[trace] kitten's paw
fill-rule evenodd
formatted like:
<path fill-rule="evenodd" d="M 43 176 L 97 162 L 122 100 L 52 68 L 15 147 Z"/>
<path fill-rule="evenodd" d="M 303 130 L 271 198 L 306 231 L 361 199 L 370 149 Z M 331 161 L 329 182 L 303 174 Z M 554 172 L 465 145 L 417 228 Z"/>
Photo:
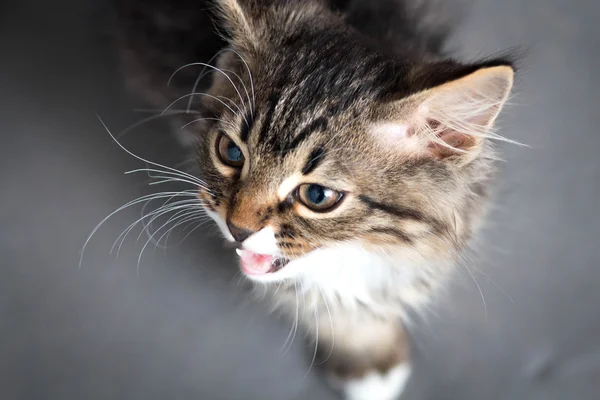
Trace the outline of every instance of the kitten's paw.
<path fill-rule="evenodd" d="M 348 380 L 343 383 L 342 389 L 345 400 L 398 400 L 400 397 L 410 376 L 411 369 L 409 363 L 402 363 L 391 369 L 387 374 L 383 375 L 377 372 L 372 372 L 361 378 L 357 379 Z"/>

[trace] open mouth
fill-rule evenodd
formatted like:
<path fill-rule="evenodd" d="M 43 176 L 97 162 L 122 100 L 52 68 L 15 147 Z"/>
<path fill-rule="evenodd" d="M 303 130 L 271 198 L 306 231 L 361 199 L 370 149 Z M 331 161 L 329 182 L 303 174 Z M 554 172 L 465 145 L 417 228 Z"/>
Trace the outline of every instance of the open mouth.
<path fill-rule="evenodd" d="M 240 258 L 242 270 L 249 275 L 263 275 L 276 272 L 280 270 L 287 265 L 290 261 L 289 259 L 266 254 L 260 254 L 244 249 L 237 249 L 236 251 Z"/>

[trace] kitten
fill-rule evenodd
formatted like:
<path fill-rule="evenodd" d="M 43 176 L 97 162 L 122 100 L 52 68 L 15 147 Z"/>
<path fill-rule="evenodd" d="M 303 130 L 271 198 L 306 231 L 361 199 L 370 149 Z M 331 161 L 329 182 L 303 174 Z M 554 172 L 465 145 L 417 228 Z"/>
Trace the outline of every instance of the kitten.
<path fill-rule="evenodd" d="M 144 1 L 128 0 L 119 2 L 123 54 L 131 85 L 155 104 L 189 110 L 180 115 L 196 139 L 203 180 L 208 188 L 197 194 L 228 240 L 240 242 L 240 266 L 247 277 L 270 292 L 277 306 L 297 320 L 307 336 L 318 339 L 318 355 L 332 381 L 337 382 L 347 399 L 389 400 L 399 397 L 410 374 L 410 353 L 404 325 L 409 307 L 418 311 L 443 282 L 482 219 L 493 168 L 494 155 L 489 138 L 500 138 L 489 131 L 513 87 L 513 67 L 508 59 L 493 59 L 465 64 L 444 57 L 442 50 L 448 29 L 425 4 L 404 0 L 286 0 Z"/>

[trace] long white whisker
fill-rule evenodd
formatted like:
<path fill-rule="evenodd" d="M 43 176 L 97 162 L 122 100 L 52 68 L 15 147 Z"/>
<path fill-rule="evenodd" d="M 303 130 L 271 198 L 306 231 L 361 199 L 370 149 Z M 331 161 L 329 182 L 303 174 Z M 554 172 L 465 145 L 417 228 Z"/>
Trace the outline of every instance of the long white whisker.
<path fill-rule="evenodd" d="M 161 179 L 163 180 L 154 181 L 147 184 L 150 186 L 154 186 L 167 183 L 178 182 L 182 182 L 193 185 L 194 186 L 199 186 L 196 184 L 194 184 L 188 181 L 180 179 L 181 178 L 165 177 L 157 176 L 152 178 Z M 207 191 L 208 191 L 208 189 L 204 187 L 199 187 L 201 188 Z"/>
<path fill-rule="evenodd" d="M 155 179 L 172 179 L 177 181 L 191 184 L 202 188 L 208 190 L 205 183 L 201 180 L 192 176 L 193 179 L 189 178 L 185 175 L 178 173 L 148 168 L 142 168 L 138 169 L 132 170 L 125 172 L 126 175 L 135 173 L 140 172 L 147 172 L 149 177 Z M 170 175 L 172 176 L 151 175 L 151 173 L 157 173 Z"/>
<path fill-rule="evenodd" d="M 186 191 L 182 192 L 164 192 L 157 194 L 153 194 L 142 196 L 123 205 L 118 208 L 112 212 L 107 216 L 100 221 L 94 228 L 84 243 L 80 252 L 80 256 L 79 267 L 81 267 L 83 260 L 84 253 L 87 246 L 91 239 L 101 226 L 113 216 L 119 212 L 129 207 L 140 203 L 146 201 L 156 198 L 164 198 L 172 195 L 189 196 L 196 196 L 196 194 L 191 194 Z"/>
<path fill-rule="evenodd" d="M 196 65 L 203 66 L 206 68 L 211 68 L 219 72 L 225 76 L 229 81 L 238 95 L 240 100 L 243 105 L 244 101 L 242 97 L 242 96 L 237 87 L 233 81 L 225 72 L 218 68 L 209 64 L 198 62 L 194 63 L 191 63 L 183 66 L 179 68 L 172 74 L 167 83 L 167 87 L 170 83 L 173 77 L 174 76 L 182 69 L 186 68 L 190 66 L 194 66 Z"/>
<path fill-rule="evenodd" d="M 255 95 L 252 74 L 248 64 L 244 58 L 242 57 L 240 53 L 233 49 L 230 48 L 227 50 L 231 51 L 237 55 L 244 64 L 249 75 L 250 82 L 252 95 L 252 106 L 251 110 L 252 114 L 255 107 Z"/>
<path fill-rule="evenodd" d="M 225 96 L 216 96 L 220 99 L 224 101 L 227 101 L 234 107 L 239 111 L 239 114 L 245 121 L 247 125 L 249 123 L 244 114 L 246 114 L 244 112 L 238 104 L 237 106 L 237 103 L 231 99 Z"/>
<path fill-rule="evenodd" d="M 190 179 L 186 179 L 176 176 L 177 177 L 169 176 L 153 175 L 149 175 L 150 178 L 155 179 L 161 179 L 159 180 L 148 183 L 149 186 L 153 186 L 166 183 L 173 182 L 180 182 L 185 183 L 204 190 L 205 191 L 210 193 L 210 190 L 203 184 L 202 184 L 188 180 Z"/>
<path fill-rule="evenodd" d="M 192 93 L 196 91 L 199 84 L 202 78 L 210 72 L 205 72 L 207 68 L 204 66 L 196 79 L 192 88 Z M 211 64 L 218 56 L 228 49 L 223 49 L 219 51 L 207 61 L 207 64 Z M 169 86 L 172 79 L 176 74 L 180 70 L 189 66 L 187 65 L 179 69 L 172 75 L 166 85 Z M 188 113 L 192 106 L 193 97 L 190 97 L 187 108 Z"/>
<path fill-rule="evenodd" d="M 199 223 L 197 226 L 192 229 L 181 239 L 180 243 L 181 243 L 187 239 L 191 234 L 208 222 L 213 222 L 212 218 L 205 215 L 200 215 L 200 217 L 207 217 L 205 218 L 200 218 Z M 204 210 L 201 212 L 204 213 Z"/>
<path fill-rule="evenodd" d="M 335 342 L 334 328 L 333 321 L 329 306 L 325 295 L 324 295 L 322 290 L 320 286 L 317 286 L 322 297 L 329 317 L 330 323 L 331 332 L 332 340 L 330 351 L 327 357 L 318 364 L 324 364 L 330 358 L 333 353 Z"/>
<path fill-rule="evenodd" d="M 165 118 L 165 117 L 178 115 L 185 113 L 181 111 L 171 110 L 169 113 L 154 115 L 143 119 L 132 124 L 126 128 L 121 131 L 117 136 L 122 137 L 140 126 L 157 119 Z M 155 112 L 159 112 L 163 110 L 152 111 Z"/>
<path fill-rule="evenodd" d="M 119 256 L 122 246 L 126 238 L 133 229 L 141 222 L 147 218 L 154 215 L 162 210 L 163 206 L 148 213 L 142 212 L 142 216 L 138 219 L 129 225 L 117 238 L 114 242 L 109 253 L 112 254 L 118 242 L 119 244 L 117 251 L 117 257 Z"/>
<path fill-rule="evenodd" d="M 484 314 L 486 321 L 488 317 L 488 312 L 487 303 L 482 289 L 474 275 L 466 264 L 463 264 L 465 268 L 471 277 L 475 284 L 480 294 L 482 301 L 484 309 Z"/>
<path fill-rule="evenodd" d="M 183 99 L 187 97 L 194 96 L 206 96 L 211 98 L 219 102 L 228 109 L 230 110 L 233 115 L 239 115 L 232 108 L 220 99 L 217 97 L 206 93 L 200 92 L 194 92 L 182 96 L 175 100 L 167 106 L 161 115 L 165 113 L 175 104 Z"/>
<path fill-rule="evenodd" d="M 158 244 L 165 237 L 165 242 L 164 247 L 166 248 L 170 236 L 173 231 L 178 227 L 184 224 L 189 223 L 185 227 L 190 226 L 188 225 L 197 221 L 202 221 L 204 216 L 206 217 L 204 210 L 197 210 L 193 211 L 188 211 L 185 217 L 163 234 L 157 241 Z M 190 234 L 188 234 L 183 238 L 185 239 Z M 204 219 L 204 223 L 208 220 Z"/>
<path fill-rule="evenodd" d="M 223 71 L 233 74 L 239 81 L 241 83 L 246 95 L 248 102 L 249 107 L 250 105 L 250 113 L 252 117 L 253 115 L 253 110 L 254 106 L 250 98 L 250 96 L 247 88 L 243 80 L 238 74 L 231 70 L 227 69 L 223 69 Z"/>
<path fill-rule="evenodd" d="M 137 271 L 139 274 L 139 269 L 144 252 L 147 247 L 152 241 L 155 235 L 159 233 L 167 224 L 168 223 L 165 223 L 158 229 L 153 233 L 150 236 L 143 246 L 138 257 L 137 264 Z M 189 210 L 189 205 L 185 205 L 180 207 L 188 207 Z M 174 210 L 169 210 L 172 211 Z"/>
<path fill-rule="evenodd" d="M 140 233 L 137 239 L 139 241 L 143 233 L 146 232 L 150 235 L 149 228 L 153 222 L 162 216 L 168 213 L 179 210 L 184 209 L 190 209 L 192 205 L 200 204 L 198 200 L 188 200 L 186 201 L 180 201 L 169 204 L 166 204 L 160 207 L 156 210 L 152 212 L 150 220 L 145 224 L 144 223 L 143 229 Z"/>
<path fill-rule="evenodd" d="M 117 250 L 117 257 L 119 256 L 121 248 L 126 238 L 131 231 L 141 222 L 147 218 L 154 216 L 164 211 L 167 203 L 177 196 L 172 196 L 167 199 L 165 203 L 156 209 L 148 213 L 145 212 L 145 207 L 148 205 L 149 201 L 153 200 L 156 198 L 151 199 L 146 203 L 142 209 L 142 216 L 131 224 L 118 236 L 110 250 L 110 254 L 112 254 L 116 245 L 120 239 L 120 243 Z M 198 202 L 197 198 L 192 200 L 185 200 L 185 202 L 189 202 L 191 204 Z M 182 202 L 175 202 L 179 204 Z M 143 232 L 146 227 L 141 231 Z M 140 238 L 138 235 L 138 240 Z"/>
<path fill-rule="evenodd" d="M 494 280 L 487 274 L 481 270 L 475 267 L 475 271 L 483 275 L 486 280 L 492 284 L 508 298 L 511 303 L 516 304 L 515 300 Z"/>
<path fill-rule="evenodd" d="M 232 128 L 234 129 L 236 128 L 234 124 L 229 121 L 225 121 L 225 120 L 219 118 L 205 117 L 203 118 L 199 118 L 186 123 L 180 129 L 184 129 L 193 124 L 204 120 L 215 120 L 228 125 Z"/>
<path fill-rule="evenodd" d="M 179 223 L 182 219 L 186 219 L 190 213 L 193 213 L 197 211 L 195 207 L 191 207 L 185 206 L 187 207 L 182 207 L 183 209 L 177 212 L 167 219 L 167 221 L 156 230 L 152 234 L 148 230 L 149 242 L 155 243 L 155 249 L 157 248 L 162 238 L 167 233 L 169 232 L 174 228 L 172 227 L 165 231 L 158 240 L 153 240 L 154 236 L 160 232 L 163 228 L 167 226 L 171 223 L 177 222 Z M 174 210 L 170 210 L 169 212 L 176 211 Z M 174 225 L 177 226 L 177 224 Z"/>
<path fill-rule="evenodd" d="M 196 212 L 191 210 L 185 210 L 178 213 L 177 217 L 174 216 L 170 217 L 167 223 L 174 223 L 171 227 L 164 232 L 159 238 L 153 241 L 155 245 L 154 250 L 155 251 L 160 247 L 164 249 L 166 255 L 167 246 L 167 242 L 170 235 L 177 227 L 191 219 L 193 220 L 197 216 L 194 216 Z M 166 235 L 166 239 L 164 245 L 160 244 L 162 240 Z"/>
<path fill-rule="evenodd" d="M 319 318 L 318 307 L 316 306 L 314 307 L 315 319 L 315 346 L 314 350 L 313 357 L 309 366 L 308 370 L 305 375 L 305 379 L 308 376 L 315 362 L 318 350 L 319 338 L 319 326 L 320 322 Z"/>
<path fill-rule="evenodd" d="M 231 48 L 225 48 L 216 53 L 210 60 L 208 60 L 207 64 L 211 64 L 213 60 L 226 51 L 230 51 L 236 54 L 245 66 L 249 76 L 252 95 L 251 109 L 250 110 L 252 116 L 254 115 L 255 103 L 255 96 L 253 80 L 252 74 L 248 64 L 241 54 L 235 50 Z M 193 85 L 192 92 L 196 92 L 198 86 L 202 78 L 208 74 L 208 72 L 205 73 L 207 67 L 204 66 Z M 240 76 L 234 73 L 238 78 L 242 84 L 247 93 L 249 93 L 243 81 Z M 190 97 L 187 108 L 188 112 L 191 108 L 193 100 L 193 97 Z M 189 66 L 189 64 L 177 70 L 178 71 Z M 176 71 L 169 80 L 169 84 L 171 80 L 177 72 Z M 228 71 L 233 73 L 233 71 L 226 70 Z"/>
<path fill-rule="evenodd" d="M 294 339 L 296 335 L 298 321 L 299 315 L 299 311 L 298 307 L 299 307 L 298 295 L 297 282 L 294 282 L 294 286 L 296 302 L 296 311 L 294 320 L 292 324 L 292 328 L 290 330 L 282 348 L 283 354 L 284 355 L 289 351 L 292 345 Z"/>
<path fill-rule="evenodd" d="M 193 182 L 199 184 L 205 184 L 205 182 L 198 178 L 192 175 L 182 172 L 178 170 L 170 171 L 163 170 L 152 168 L 139 168 L 125 172 L 125 174 L 130 174 L 140 172 L 148 172 L 148 177 L 152 178 L 156 177 L 150 173 L 157 173 L 166 174 L 183 178 L 188 179 Z"/>
<path fill-rule="evenodd" d="M 99 119 L 104 128 L 110 136 L 121 149 L 131 156 L 141 161 L 159 168 L 162 168 L 173 172 L 180 173 L 185 176 L 193 180 L 198 178 L 193 177 L 192 175 L 158 163 L 150 161 L 142 157 L 136 155 L 123 146 L 120 142 L 116 140 L 116 139 L 110 131 L 98 113 L 96 113 L 97 118 Z"/>
<path fill-rule="evenodd" d="M 152 108 L 136 108 L 132 111 L 139 113 L 158 113 L 159 117 L 164 109 Z M 196 110 L 189 111 L 182 109 L 175 109 L 171 108 L 171 113 L 167 114 L 168 115 L 189 114 L 202 114 L 202 112 L 200 111 L 194 111 Z"/>

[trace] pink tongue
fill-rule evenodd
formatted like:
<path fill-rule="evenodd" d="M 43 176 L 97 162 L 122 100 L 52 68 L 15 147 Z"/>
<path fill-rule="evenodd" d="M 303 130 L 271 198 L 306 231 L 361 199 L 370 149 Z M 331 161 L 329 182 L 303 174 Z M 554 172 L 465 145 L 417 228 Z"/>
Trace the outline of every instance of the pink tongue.
<path fill-rule="evenodd" d="M 246 250 L 241 250 L 237 253 L 240 255 L 242 270 L 246 273 L 250 275 L 262 275 L 267 273 L 270 271 L 274 256 L 269 255 L 265 255 L 259 254 Z"/>

